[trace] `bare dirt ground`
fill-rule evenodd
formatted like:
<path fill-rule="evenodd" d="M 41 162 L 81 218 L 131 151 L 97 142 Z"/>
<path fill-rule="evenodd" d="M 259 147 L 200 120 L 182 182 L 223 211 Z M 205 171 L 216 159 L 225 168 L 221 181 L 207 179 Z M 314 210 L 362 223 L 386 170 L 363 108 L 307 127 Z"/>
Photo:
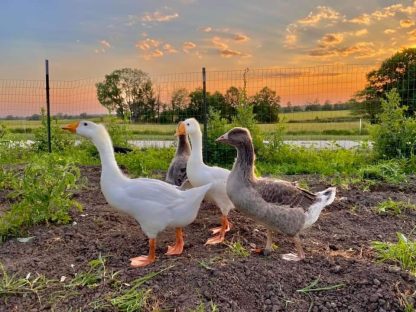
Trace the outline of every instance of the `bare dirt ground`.
<path fill-rule="evenodd" d="M 416 178 L 399 187 L 381 185 L 366 193 L 355 187 L 348 190 L 339 190 L 336 202 L 325 209 L 315 226 L 303 234 L 302 239 L 307 259 L 301 262 L 288 262 L 281 259 L 281 254 L 294 251 L 294 246 L 287 237 L 276 235 L 275 240 L 278 247 L 270 256 L 252 255 L 245 257 L 236 255 L 227 244 L 203 246 L 210 233 L 208 229 L 219 224 L 219 210 L 210 204 L 204 203 L 197 220 L 185 229 L 185 252 L 179 257 L 164 256 L 168 244 L 173 244 L 175 234 L 170 229 L 158 237 L 157 262 L 148 267 L 135 269 L 129 267 L 129 258 L 147 253 L 148 242 L 135 221 L 130 217 L 120 214 L 107 205 L 99 189 L 100 167 L 83 167 L 82 171 L 88 179 L 87 187 L 76 195 L 84 208 L 83 213 L 73 212 L 73 224 L 63 225 L 41 225 L 30 229 L 28 236 L 35 237 L 30 243 L 22 243 L 12 239 L 0 245 L 0 260 L 9 274 L 15 273 L 24 278 L 30 272 L 33 276 L 36 272 L 58 280 L 63 276 L 71 279 L 76 272 L 86 271 L 90 260 L 98 258 L 100 254 L 107 258 L 107 270 L 119 271 L 118 279 L 126 283 L 149 273 L 167 269 L 143 285 L 151 290 L 150 308 L 158 307 L 163 311 L 189 311 L 205 303 L 208 312 L 211 303 L 222 311 L 402 311 L 400 293 L 412 294 L 416 288 L 416 278 L 392 265 L 376 262 L 374 252 L 370 246 L 372 241 L 396 241 L 396 232 L 409 233 L 416 224 L 416 214 L 407 213 L 397 216 L 381 216 L 374 213 L 372 207 L 389 197 L 395 200 L 409 200 L 416 204 L 415 186 Z M 74 295 L 68 294 L 52 303 L 31 293 L 0 297 L 0 311 L 94 311 L 93 301 L 104 298 L 113 291 L 110 283 L 102 283 L 94 288 L 80 287 Z M 265 230 L 237 212 L 233 211 L 229 217 L 234 226 L 227 236 L 228 242 L 241 242 L 248 250 L 251 244 L 262 246 L 265 242 Z M 306 180 L 313 191 L 329 186 L 315 177 L 301 176 L 290 179 Z M 342 284 L 339 288 L 305 293 L 296 291 L 312 284 L 318 277 L 320 282 L 314 287 L 325 287 Z M 98 310 L 116 311 L 114 306 Z"/>

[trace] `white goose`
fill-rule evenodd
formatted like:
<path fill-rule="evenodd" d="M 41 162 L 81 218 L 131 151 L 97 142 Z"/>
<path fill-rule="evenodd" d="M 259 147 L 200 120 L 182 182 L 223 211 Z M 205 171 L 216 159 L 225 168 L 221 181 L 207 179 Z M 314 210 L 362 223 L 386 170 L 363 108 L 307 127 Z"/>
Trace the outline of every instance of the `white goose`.
<path fill-rule="evenodd" d="M 189 118 L 182 122 L 179 126 L 180 131 L 186 130 L 186 132 L 189 136 L 192 148 L 190 156 L 187 163 L 187 176 L 189 181 L 193 187 L 198 187 L 208 183 L 212 183 L 212 186 L 207 193 L 205 198 L 209 201 L 217 205 L 220 209 L 222 214 L 221 221 L 221 226 L 216 228 L 211 229 L 215 236 L 207 240 L 206 244 L 217 244 L 223 242 L 225 237 L 225 233 L 230 230 L 230 225 L 227 217 L 230 211 L 234 206 L 226 192 L 226 184 L 230 171 L 219 167 L 211 167 L 204 164 L 202 154 L 202 135 L 199 124 L 195 118 Z"/>
<path fill-rule="evenodd" d="M 155 247 L 157 234 L 168 227 L 176 228 L 176 245 L 168 248 L 167 255 L 178 255 L 182 253 L 184 244 L 182 228 L 193 222 L 197 215 L 201 202 L 211 185 L 207 184 L 198 188 L 182 191 L 174 186 L 159 180 L 143 178 L 131 179 L 123 174 L 116 163 L 111 138 L 103 125 L 96 124 L 90 121 L 81 121 L 66 125 L 63 129 L 76 133 L 91 140 L 99 151 L 102 166 L 102 170 L 100 183 L 102 192 L 108 203 L 113 207 L 135 218 L 149 239 L 149 255 L 130 258 L 132 267 L 139 267 L 147 265 L 155 261 Z"/>

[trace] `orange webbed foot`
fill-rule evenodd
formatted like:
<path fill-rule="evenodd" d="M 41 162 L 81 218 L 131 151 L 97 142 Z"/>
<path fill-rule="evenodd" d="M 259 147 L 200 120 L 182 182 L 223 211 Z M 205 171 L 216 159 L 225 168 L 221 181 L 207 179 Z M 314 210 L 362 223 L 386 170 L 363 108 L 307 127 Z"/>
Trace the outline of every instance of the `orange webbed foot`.
<path fill-rule="evenodd" d="M 183 250 L 183 244 L 181 245 L 176 244 L 175 246 L 168 246 L 168 249 L 166 253 L 164 254 L 169 255 L 178 255 L 182 254 Z"/>
<path fill-rule="evenodd" d="M 138 257 L 132 258 L 130 259 L 131 263 L 130 265 L 135 268 L 139 267 L 143 267 L 148 265 L 154 262 L 155 260 L 155 258 L 148 256 L 140 256 Z"/>
<path fill-rule="evenodd" d="M 214 236 L 210 238 L 206 241 L 205 245 L 213 245 L 218 244 L 223 242 L 225 238 L 224 239 L 224 235 L 219 234 L 219 235 Z"/>

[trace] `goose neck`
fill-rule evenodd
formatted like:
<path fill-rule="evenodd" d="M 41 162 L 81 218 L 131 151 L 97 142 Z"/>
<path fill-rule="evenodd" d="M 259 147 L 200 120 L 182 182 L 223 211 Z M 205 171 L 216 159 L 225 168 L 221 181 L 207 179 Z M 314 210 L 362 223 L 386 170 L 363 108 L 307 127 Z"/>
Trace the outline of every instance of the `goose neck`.
<path fill-rule="evenodd" d="M 198 132 L 200 133 L 194 133 L 190 134 L 190 138 L 192 146 L 191 154 L 190 158 L 194 161 L 203 162 L 202 145 L 202 133 Z"/>

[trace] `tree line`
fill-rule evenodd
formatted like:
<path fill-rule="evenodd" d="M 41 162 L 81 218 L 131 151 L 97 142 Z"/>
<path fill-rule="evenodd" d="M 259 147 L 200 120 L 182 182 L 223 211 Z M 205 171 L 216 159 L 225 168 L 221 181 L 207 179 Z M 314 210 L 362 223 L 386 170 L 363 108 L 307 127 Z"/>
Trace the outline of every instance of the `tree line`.
<path fill-rule="evenodd" d="M 245 90 L 232 86 L 227 89 L 224 94 L 218 91 L 206 93 L 207 106 L 212 110 L 219 112 L 221 118 L 231 121 L 241 103 L 252 105 L 256 121 L 262 123 L 273 123 L 279 121 L 279 112 L 334 110 L 350 109 L 356 114 L 369 119 L 371 123 L 376 123 L 381 110 L 381 100 L 385 98 L 386 92 L 394 88 L 398 90 L 401 99 L 401 105 L 406 106 L 406 115 L 413 116 L 416 111 L 416 48 L 408 48 L 396 53 L 381 64 L 380 68 L 367 73 L 367 85 L 346 102 L 333 104 L 328 101 L 322 104 L 317 101 L 300 106 L 293 106 L 290 102 L 282 108 L 280 96 L 273 90 L 266 86 L 252 96 L 247 97 Z M 200 87 L 190 92 L 183 87 L 173 91 L 169 104 L 161 101 L 160 94 L 156 92 L 149 75 L 141 70 L 128 68 L 123 68 L 106 75 L 104 81 L 96 84 L 98 101 L 112 113 L 116 113 L 118 117 L 135 122 L 175 123 L 191 116 L 197 117 L 202 116 L 203 108 L 203 92 Z"/>
<path fill-rule="evenodd" d="M 188 117 L 197 117 L 202 116 L 203 108 L 203 91 L 201 87 L 192 91 L 182 88 L 173 91 L 171 96 L 170 103 L 162 103 L 159 95 L 155 91 L 151 80 L 148 74 L 138 69 L 125 68 L 114 71 L 105 77 L 104 81 L 96 84 L 98 101 L 111 113 L 116 113 L 118 117 L 135 122 L 142 122 L 175 123 Z M 269 123 L 279 121 L 280 99 L 276 92 L 266 86 L 259 91 L 253 96 L 243 99 L 252 106 L 258 122 Z M 223 94 L 218 91 L 212 93 L 206 92 L 207 107 L 211 110 L 218 111 L 222 118 L 231 121 L 245 93 L 242 89 L 232 86 Z"/>

